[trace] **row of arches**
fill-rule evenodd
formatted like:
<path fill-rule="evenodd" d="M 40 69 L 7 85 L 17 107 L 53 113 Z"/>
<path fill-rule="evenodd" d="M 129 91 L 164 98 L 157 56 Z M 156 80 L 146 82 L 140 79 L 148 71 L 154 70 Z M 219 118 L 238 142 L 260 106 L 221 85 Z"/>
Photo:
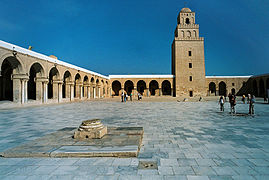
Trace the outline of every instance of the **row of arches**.
<path fill-rule="evenodd" d="M 159 83 L 155 80 L 150 81 L 149 86 L 148 88 L 144 80 L 139 80 L 136 85 L 130 80 L 125 81 L 123 87 L 120 81 L 116 80 L 112 82 L 112 87 L 113 95 L 115 96 L 119 96 L 122 89 L 129 95 L 132 93 L 137 93 L 133 91 L 135 90 L 142 95 L 146 95 L 147 96 L 149 95 L 154 96 L 158 94 L 159 95 L 171 95 L 172 90 L 170 81 L 166 80 L 164 80 L 161 84 L 161 86 L 159 86 Z M 146 94 L 149 92 L 145 91 L 148 89 L 150 94 Z M 136 86 L 136 90 L 135 88 Z"/>
<path fill-rule="evenodd" d="M 197 33 L 196 30 L 190 31 L 189 30 L 185 31 L 182 30 L 181 33 L 181 37 L 184 38 L 192 38 L 190 37 L 196 38 L 197 37 Z"/>
<path fill-rule="evenodd" d="M 73 78 L 70 70 L 66 70 L 63 75 L 64 76 L 60 76 L 59 69 L 55 66 L 50 68 L 47 77 L 43 66 L 38 62 L 34 62 L 26 73 L 22 71 L 22 66 L 19 60 L 15 57 L 11 56 L 4 59 L 1 65 L 0 88 L 0 101 L 4 100 L 15 101 L 18 99 L 24 99 L 41 100 L 41 98 L 54 99 L 58 98 L 84 97 L 88 97 L 90 94 L 89 90 L 93 93 L 92 97 L 103 97 L 108 96 L 109 88 L 108 81 L 94 76 L 94 77 L 86 75 L 83 77 L 78 71 Z M 17 75 L 19 79 L 14 79 Z M 91 87 L 92 89 L 88 88 Z"/>
<path fill-rule="evenodd" d="M 216 95 L 223 96 L 227 96 L 227 86 L 225 82 L 221 81 L 218 85 L 219 88 L 217 92 L 216 85 L 216 83 L 214 82 L 210 82 L 209 85 L 209 95 L 218 96 Z M 236 92 L 235 88 L 232 88 L 230 92 L 230 93 L 235 94 L 236 94 Z"/>
<path fill-rule="evenodd" d="M 267 78 L 266 81 L 263 79 L 258 80 L 254 79 L 252 83 L 252 93 L 256 96 L 262 97 L 266 96 L 267 93 L 266 90 L 269 89 L 269 78 Z"/>

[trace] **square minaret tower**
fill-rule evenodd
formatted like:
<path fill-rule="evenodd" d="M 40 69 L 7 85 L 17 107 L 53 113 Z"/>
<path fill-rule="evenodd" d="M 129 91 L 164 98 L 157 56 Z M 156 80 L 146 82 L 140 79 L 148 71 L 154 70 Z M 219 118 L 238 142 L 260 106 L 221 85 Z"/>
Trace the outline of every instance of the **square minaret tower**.
<path fill-rule="evenodd" d="M 193 12 L 188 8 L 183 8 L 180 12 L 177 19 L 177 27 L 175 31 L 175 37 L 172 44 L 172 73 L 174 76 L 174 81 L 173 86 L 174 92 L 174 96 L 178 97 L 182 96 L 185 97 L 206 96 L 205 66 L 204 49 L 204 38 L 199 37 L 199 25 L 195 23 L 195 12 Z"/>

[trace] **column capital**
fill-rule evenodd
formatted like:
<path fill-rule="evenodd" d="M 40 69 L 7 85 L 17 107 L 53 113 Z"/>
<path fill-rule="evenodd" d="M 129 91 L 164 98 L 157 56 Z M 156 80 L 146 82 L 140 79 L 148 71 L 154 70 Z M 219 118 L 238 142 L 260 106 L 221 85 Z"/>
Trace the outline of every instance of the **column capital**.
<path fill-rule="evenodd" d="M 73 87 L 75 83 L 71 81 L 68 81 L 64 84 L 68 85 L 72 85 Z"/>
<path fill-rule="evenodd" d="M 35 80 L 35 82 L 48 82 L 50 80 L 48 78 L 44 77 L 36 77 Z"/>
<path fill-rule="evenodd" d="M 63 81 L 61 80 L 52 80 L 52 83 L 55 84 L 63 84 Z"/>
<path fill-rule="evenodd" d="M 91 84 L 87 83 L 83 85 L 86 87 L 91 87 Z"/>
<path fill-rule="evenodd" d="M 29 80 L 29 76 L 26 74 L 12 74 L 12 80 L 15 79 L 28 80 Z"/>
<path fill-rule="evenodd" d="M 80 83 L 76 83 L 76 86 L 83 86 L 83 83 L 79 82 Z"/>

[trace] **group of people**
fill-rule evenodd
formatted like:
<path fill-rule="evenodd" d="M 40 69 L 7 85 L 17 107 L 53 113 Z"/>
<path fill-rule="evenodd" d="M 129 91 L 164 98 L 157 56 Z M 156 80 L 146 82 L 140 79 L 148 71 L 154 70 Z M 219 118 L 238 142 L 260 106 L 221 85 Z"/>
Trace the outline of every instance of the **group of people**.
<path fill-rule="evenodd" d="M 132 101 L 133 96 L 132 92 L 128 95 L 127 93 L 123 92 L 121 94 L 121 102 L 125 102 L 128 101 L 128 97 L 130 97 L 130 101 Z M 138 92 L 137 96 L 138 100 L 142 100 L 142 95 Z"/>
<path fill-rule="evenodd" d="M 130 93 L 130 96 L 127 95 L 129 94 L 126 94 L 128 93 L 122 92 L 121 97 L 121 102 L 125 102 L 128 101 L 128 97 L 131 97 L 130 98 L 130 101 L 132 101 L 132 93 Z"/>
<path fill-rule="evenodd" d="M 132 101 L 133 93 L 132 95 L 132 91 L 129 95 L 127 93 L 123 92 L 121 94 L 121 102 L 125 102 L 128 101 L 128 97 L 130 97 L 130 101 Z M 137 94 L 138 100 L 142 100 L 142 95 L 139 93 Z"/>
<path fill-rule="evenodd" d="M 254 114 L 254 103 L 256 102 L 255 97 L 254 95 L 248 94 L 247 99 L 247 104 L 249 104 L 249 114 Z M 230 111 L 233 115 L 234 114 L 236 113 L 235 109 L 236 103 L 236 96 L 233 94 L 229 93 L 228 97 L 229 99 L 230 107 Z M 224 111 L 224 104 L 226 101 L 226 96 L 220 96 L 219 102 L 220 106 L 220 111 Z M 244 105 L 245 104 L 246 98 L 244 94 L 242 97 L 242 101 Z"/>

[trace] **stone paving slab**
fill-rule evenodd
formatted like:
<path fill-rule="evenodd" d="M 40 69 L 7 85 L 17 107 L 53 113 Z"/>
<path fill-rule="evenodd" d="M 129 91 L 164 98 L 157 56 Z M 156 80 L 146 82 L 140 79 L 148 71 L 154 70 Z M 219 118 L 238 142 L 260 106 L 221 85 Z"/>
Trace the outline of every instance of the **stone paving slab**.
<path fill-rule="evenodd" d="M 225 103 L 225 112 L 219 112 L 218 102 L 143 102 L 145 101 L 123 103 L 119 102 L 85 102 L 55 105 L 20 109 L 0 110 L 0 152 L 27 143 L 55 132 L 64 126 L 76 127 L 82 120 L 98 118 L 108 127 L 117 126 L 117 127 L 132 126 L 144 128 L 143 140 L 138 157 L 124 158 L 111 157 L 73 158 L 6 158 L 0 157 L 0 179 L 35 179 L 49 180 L 54 179 L 72 180 L 85 179 L 175 179 L 199 179 L 222 180 L 248 179 L 269 180 L 269 105 L 255 103 L 256 116 L 237 116 L 229 113 L 229 103 Z M 148 161 L 156 163 L 158 169 L 139 169 L 139 163 Z M 236 106 L 237 113 L 248 113 L 248 105 L 238 102 Z M 113 133 L 118 142 L 125 133 Z M 86 144 L 83 142 L 79 142 L 76 146 Z M 62 137 L 62 142 L 66 138 Z"/>
<path fill-rule="evenodd" d="M 108 127 L 108 134 L 101 139 L 95 139 L 77 140 L 72 138 L 75 128 L 71 127 L 66 127 L 55 132 L 42 137 L 24 144 L 0 153 L 2 157 L 12 158 L 17 157 L 137 157 L 139 152 L 143 136 L 143 127 Z"/>

